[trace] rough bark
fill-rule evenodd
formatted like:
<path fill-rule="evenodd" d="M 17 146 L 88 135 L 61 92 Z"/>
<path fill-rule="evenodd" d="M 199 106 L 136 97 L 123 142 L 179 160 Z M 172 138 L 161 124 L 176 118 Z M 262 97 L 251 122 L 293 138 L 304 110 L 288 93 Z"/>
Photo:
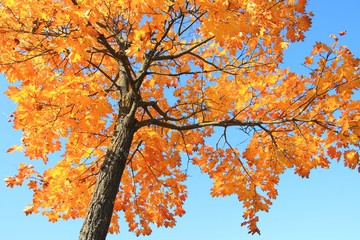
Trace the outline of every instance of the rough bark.
<path fill-rule="evenodd" d="M 97 177 L 97 181 L 93 195 L 89 205 L 88 209 L 82 228 L 81 228 L 79 240 L 105 240 L 111 220 L 115 199 L 119 189 L 120 180 L 126 165 L 126 163 L 133 137 L 134 133 L 134 119 L 129 119 L 128 117 L 118 118 L 118 121 L 113 138 L 108 149 L 103 163 Z"/>
<path fill-rule="evenodd" d="M 119 79 L 117 83 L 120 97 L 119 102 L 119 112 L 112 140 L 107 150 L 104 162 L 103 163 L 97 176 L 97 181 L 85 218 L 83 225 L 80 232 L 79 240 L 105 240 L 108 230 L 113 211 L 114 203 L 118 192 L 121 179 L 127 160 L 135 131 L 135 125 L 136 121 L 134 117 L 137 105 L 137 100 L 133 91 L 128 89 L 129 81 L 125 68 L 122 62 L 119 62 Z"/>

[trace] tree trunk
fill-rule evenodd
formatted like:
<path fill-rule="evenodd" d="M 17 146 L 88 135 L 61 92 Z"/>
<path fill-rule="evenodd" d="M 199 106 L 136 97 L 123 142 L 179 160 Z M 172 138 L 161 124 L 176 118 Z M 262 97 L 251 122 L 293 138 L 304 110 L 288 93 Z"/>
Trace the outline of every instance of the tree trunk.
<path fill-rule="evenodd" d="M 135 121 L 133 117 L 127 116 L 119 116 L 112 140 L 106 153 L 105 159 L 98 174 L 95 189 L 90 202 L 80 234 L 79 240 L 105 240 L 108 230 L 113 211 L 114 204 L 119 188 L 121 177 L 125 168 L 127 159 L 130 149 L 135 129 Z"/>

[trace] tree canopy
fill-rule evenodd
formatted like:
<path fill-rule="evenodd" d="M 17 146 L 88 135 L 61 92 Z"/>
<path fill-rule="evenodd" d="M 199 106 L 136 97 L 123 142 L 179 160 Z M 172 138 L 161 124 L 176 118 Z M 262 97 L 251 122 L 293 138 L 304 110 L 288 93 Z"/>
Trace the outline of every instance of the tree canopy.
<path fill-rule="evenodd" d="M 187 196 L 186 187 L 187 169 L 190 164 L 197 166 L 213 180 L 211 196 L 226 196 L 235 194 L 244 207 L 243 222 L 251 233 L 261 233 L 257 226 L 259 211 L 267 211 L 277 195 L 276 186 L 282 173 L 292 167 L 300 177 L 308 177 L 311 170 L 318 167 L 328 168 L 331 160 L 343 161 L 346 167 L 360 170 L 358 150 L 360 134 L 360 103 L 353 97 L 359 86 L 359 61 L 348 48 L 339 44 L 339 39 L 345 32 L 334 35 L 332 44 L 317 42 L 303 62 L 310 74 L 302 75 L 291 71 L 282 65 L 284 53 L 290 43 L 305 40 L 304 34 L 311 26 L 312 13 L 306 10 L 307 0 L 250 0 L 246 1 L 160 0 L 80 0 L 42 1 L 5 0 L 0 3 L 1 14 L 0 29 L 0 71 L 4 73 L 10 84 L 6 94 L 18 105 L 12 116 L 14 128 L 23 131 L 22 143 L 7 151 L 23 150 L 29 159 L 41 159 L 47 164 L 49 153 L 63 150 L 62 159 L 41 173 L 31 165 L 21 162 L 17 175 L 5 179 L 7 186 L 26 185 L 34 192 L 32 203 L 24 209 L 26 214 L 41 213 L 54 222 L 59 219 L 86 218 L 84 225 L 92 223 L 94 205 L 100 204 L 102 195 L 111 191 L 114 198 L 107 197 L 111 211 L 107 232 L 119 233 L 118 214 L 123 211 L 130 230 L 138 234 L 151 234 L 151 225 L 171 227 L 176 223 L 175 217 L 184 215 L 183 204 Z M 239 142 L 247 140 L 245 149 L 230 143 L 228 133 Z"/>

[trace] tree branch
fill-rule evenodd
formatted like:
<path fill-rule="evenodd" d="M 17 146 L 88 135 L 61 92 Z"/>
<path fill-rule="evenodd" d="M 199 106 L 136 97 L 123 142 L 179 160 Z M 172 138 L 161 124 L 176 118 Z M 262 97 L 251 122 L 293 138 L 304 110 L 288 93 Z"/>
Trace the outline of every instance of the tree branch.
<path fill-rule="evenodd" d="M 333 130 L 327 126 L 335 126 L 328 123 L 323 123 L 318 120 L 314 119 L 302 119 L 294 118 L 282 119 L 270 121 L 242 121 L 234 119 L 230 120 L 216 121 L 207 121 L 191 124 L 178 124 L 169 122 L 167 121 L 172 121 L 176 122 L 181 120 L 169 120 L 174 118 L 169 117 L 164 113 L 167 118 L 159 119 L 149 119 L 139 122 L 136 127 L 139 128 L 146 126 L 154 125 L 170 129 L 182 131 L 187 130 L 192 130 L 207 127 L 229 127 L 233 126 L 244 127 L 258 127 L 268 133 L 272 133 L 267 129 L 263 125 L 275 125 L 279 124 L 301 122 L 314 123 L 328 130 Z"/>
<path fill-rule="evenodd" d="M 154 61 L 171 60 L 177 59 L 178 58 L 184 55 L 188 54 L 195 49 L 204 44 L 208 42 L 214 38 L 216 36 L 212 36 L 212 37 L 206 39 L 194 45 L 188 49 L 183 51 L 177 54 L 171 55 L 159 56 L 154 58 Z"/>

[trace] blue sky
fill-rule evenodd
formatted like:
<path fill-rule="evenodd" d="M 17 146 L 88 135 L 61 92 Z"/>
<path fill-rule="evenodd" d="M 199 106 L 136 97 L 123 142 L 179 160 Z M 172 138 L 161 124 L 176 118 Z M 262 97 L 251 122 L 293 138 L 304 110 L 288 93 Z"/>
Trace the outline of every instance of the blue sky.
<path fill-rule="evenodd" d="M 296 176 L 290 171 L 283 175 L 279 187 L 279 196 L 268 213 L 261 214 L 260 225 L 262 236 L 252 236 L 247 234 L 247 228 L 240 227 L 242 212 L 241 204 L 234 198 L 210 198 L 209 193 L 211 183 L 207 176 L 200 173 L 195 166 L 190 168 L 189 189 L 189 197 L 185 206 L 187 213 L 179 219 L 176 227 L 171 229 L 167 228 L 154 229 L 153 234 L 149 237 L 136 237 L 132 233 L 128 233 L 126 224 L 122 223 L 122 230 L 120 235 L 109 235 L 107 240 L 178 240 L 182 239 L 227 240 L 319 240 L 323 239 L 330 240 L 340 239 L 353 240 L 359 240 L 360 219 L 360 175 L 357 171 L 344 168 L 342 162 L 331 164 L 331 170 L 316 170 L 312 172 L 309 179 L 302 179 Z M 292 70 L 302 71 L 306 70 L 300 65 L 305 55 L 310 52 L 312 44 L 316 41 L 330 41 L 329 34 L 347 30 L 347 35 L 341 38 L 341 43 L 348 46 L 356 56 L 360 56 L 360 30 L 359 26 L 360 18 L 360 0 L 344 0 L 340 1 L 330 0 L 313 0 L 307 8 L 315 13 L 312 30 L 307 33 L 305 42 L 293 44 L 287 53 L 285 64 L 290 66 Z M 5 188 L 5 183 L 0 183 L 0 239 L 57 240 L 70 239 L 77 239 L 82 221 L 78 220 L 61 221 L 54 224 L 47 221 L 45 217 L 38 215 L 25 216 L 22 210 L 31 200 L 31 192 L 24 188 Z M 6 150 L 11 146 L 20 142 L 21 133 L 12 129 L 7 117 L 14 109 L 14 105 L 2 94 L 7 87 L 2 75 L 0 77 L 0 180 L 15 173 L 19 162 L 30 162 L 20 153 L 6 154 Z M 54 154 L 53 161 L 58 157 Z"/>

